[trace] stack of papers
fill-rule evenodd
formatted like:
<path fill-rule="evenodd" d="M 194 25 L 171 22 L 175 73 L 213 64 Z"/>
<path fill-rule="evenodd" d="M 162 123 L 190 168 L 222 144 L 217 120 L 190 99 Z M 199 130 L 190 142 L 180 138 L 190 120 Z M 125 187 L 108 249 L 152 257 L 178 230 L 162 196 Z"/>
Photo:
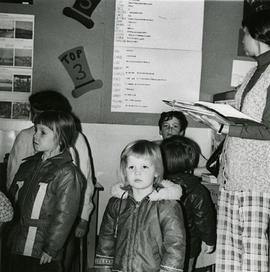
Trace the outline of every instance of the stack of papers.
<path fill-rule="evenodd" d="M 192 116 L 196 116 L 196 119 L 203 121 L 204 120 L 199 117 L 204 115 L 215 120 L 221 124 L 230 125 L 244 124 L 249 125 L 264 125 L 253 118 L 241 112 L 228 104 L 217 104 L 209 102 L 200 101 L 196 102 L 178 101 L 172 100 L 174 101 L 163 100 L 163 102 L 172 107 L 183 112 Z"/>

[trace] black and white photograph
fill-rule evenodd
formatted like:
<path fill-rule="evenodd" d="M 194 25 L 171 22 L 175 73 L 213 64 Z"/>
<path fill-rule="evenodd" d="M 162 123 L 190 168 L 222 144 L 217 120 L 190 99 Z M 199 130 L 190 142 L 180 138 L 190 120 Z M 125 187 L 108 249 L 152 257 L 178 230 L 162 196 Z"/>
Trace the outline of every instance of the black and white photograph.
<path fill-rule="evenodd" d="M 14 87 L 13 91 L 16 92 L 31 92 L 31 76 L 29 75 L 23 75 L 15 74 L 13 78 L 14 80 Z"/>
<path fill-rule="evenodd" d="M 14 49 L 12 48 L 0 48 L 0 66 L 13 66 L 14 60 Z"/>
<path fill-rule="evenodd" d="M 32 67 L 32 50 L 30 49 L 22 49 L 16 48 L 15 51 L 15 66 Z"/>
<path fill-rule="evenodd" d="M 11 118 L 11 112 L 12 106 L 12 102 L 2 101 L 0 101 L 0 118 Z"/>
<path fill-rule="evenodd" d="M 33 23 L 28 21 L 16 21 L 15 24 L 15 38 L 18 39 L 32 39 L 33 37 Z"/>
<path fill-rule="evenodd" d="M 0 73 L 0 92 L 2 91 L 11 92 L 12 90 L 12 83 L 13 83 L 12 79 L 12 75 L 8 73 Z"/>
<path fill-rule="evenodd" d="M 20 119 L 29 120 L 30 116 L 30 107 L 29 103 L 19 102 L 13 102 L 12 107 L 12 118 L 15 119 Z"/>

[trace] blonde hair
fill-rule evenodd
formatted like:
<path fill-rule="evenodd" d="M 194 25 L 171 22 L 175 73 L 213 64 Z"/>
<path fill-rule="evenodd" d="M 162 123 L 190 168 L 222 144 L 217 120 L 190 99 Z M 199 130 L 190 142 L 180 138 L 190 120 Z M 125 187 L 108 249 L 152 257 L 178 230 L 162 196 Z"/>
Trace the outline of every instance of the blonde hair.
<path fill-rule="evenodd" d="M 163 173 L 164 171 L 162 157 L 159 145 L 157 143 L 146 140 L 138 140 L 130 143 L 124 148 L 121 154 L 120 159 L 120 174 L 122 181 L 125 185 L 129 185 L 127 183 L 126 174 L 127 160 L 129 156 L 133 155 L 138 157 L 140 156 L 147 157 L 151 160 L 154 165 L 156 173 L 156 177 L 154 181 L 155 186 L 156 185 L 162 181 L 163 177 Z"/>

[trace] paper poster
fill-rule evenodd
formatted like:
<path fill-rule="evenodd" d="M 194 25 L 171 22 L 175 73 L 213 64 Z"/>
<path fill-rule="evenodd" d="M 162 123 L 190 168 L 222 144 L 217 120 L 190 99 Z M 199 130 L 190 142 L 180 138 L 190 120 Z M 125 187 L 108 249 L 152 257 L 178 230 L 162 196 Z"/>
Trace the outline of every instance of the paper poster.
<path fill-rule="evenodd" d="M 201 58 L 203 25 L 204 5 L 204 1 L 148 0 L 116 0 L 114 44 L 113 72 L 112 89 L 111 111 L 116 112 L 132 112 L 159 113 L 164 110 L 168 110 L 167 106 L 162 103 L 163 99 L 173 100 L 174 99 L 181 99 L 195 101 L 199 99 L 201 72 Z"/>
<path fill-rule="evenodd" d="M 0 118 L 29 119 L 30 111 L 28 102 L 28 98 L 32 91 L 32 78 L 33 56 L 34 26 L 34 15 L 16 14 L 0 13 Z"/>
<path fill-rule="evenodd" d="M 156 50 L 133 48 L 119 48 L 115 51 L 114 59 L 118 61 L 114 63 L 112 103 L 112 111 L 125 112 L 136 112 L 155 113 L 168 110 L 168 107 L 161 101 L 165 99 L 172 100 L 179 99 L 193 101 L 199 100 L 200 77 L 201 71 L 201 52 L 161 50 Z"/>

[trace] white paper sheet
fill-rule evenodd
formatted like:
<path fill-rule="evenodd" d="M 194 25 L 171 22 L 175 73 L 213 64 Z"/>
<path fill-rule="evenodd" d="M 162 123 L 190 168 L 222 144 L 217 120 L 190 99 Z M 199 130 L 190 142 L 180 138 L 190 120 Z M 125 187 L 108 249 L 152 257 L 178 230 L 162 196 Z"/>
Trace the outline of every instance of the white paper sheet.
<path fill-rule="evenodd" d="M 201 53 L 203 24 L 204 4 L 203 0 L 194 1 L 172 0 L 116 0 L 114 48 L 113 74 L 112 89 L 111 111 L 116 112 L 134 112 L 159 113 L 163 110 L 168 110 L 168 107 L 162 103 L 162 99 L 183 99 L 195 101 L 199 98 L 200 81 L 201 71 Z"/>

